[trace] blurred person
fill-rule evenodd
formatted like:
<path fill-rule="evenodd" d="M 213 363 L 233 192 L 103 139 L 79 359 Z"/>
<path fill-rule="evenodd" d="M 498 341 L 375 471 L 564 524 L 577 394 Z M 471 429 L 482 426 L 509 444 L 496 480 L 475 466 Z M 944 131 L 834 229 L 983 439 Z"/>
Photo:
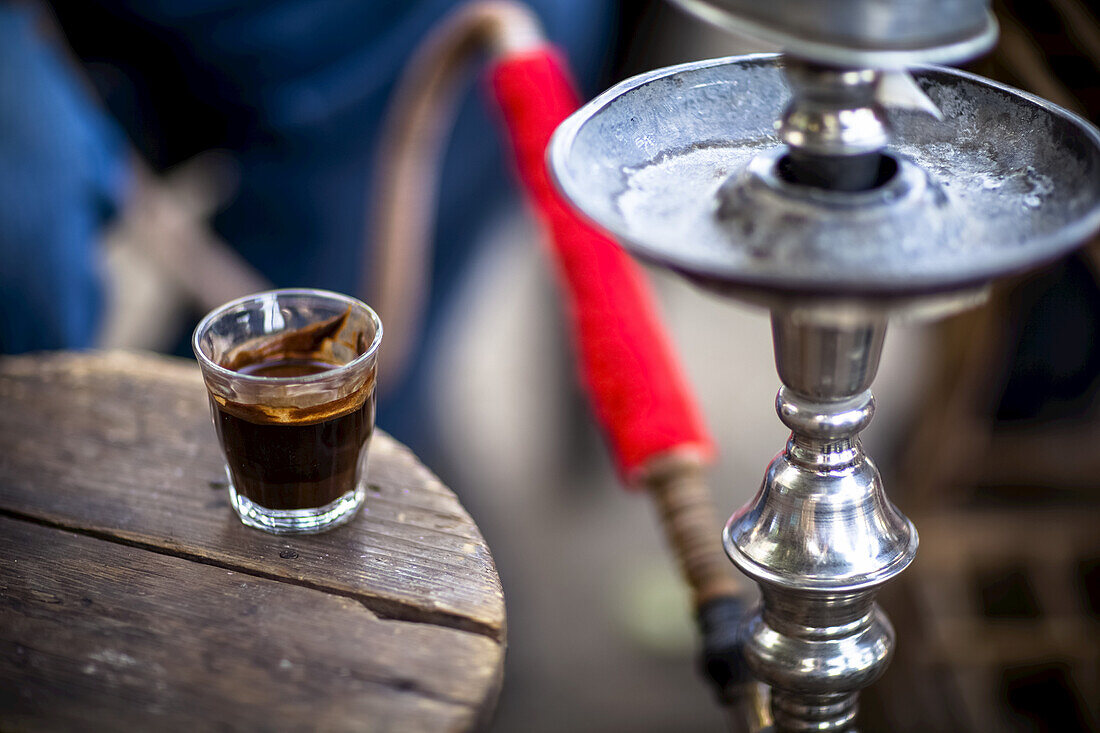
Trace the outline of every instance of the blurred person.
<path fill-rule="evenodd" d="M 104 295 L 97 248 L 104 226 L 126 201 L 131 147 L 159 171 L 208 149 L 229 150 L 240 169 L 235 197 L 212 219 L 213 229 L 276 287 L 317 287 L 357 294 L 363 264 L 368 192 L 381 123 L 394 85 L 415 46 L 458 0 L 367 2 L 346 0 L 57 0 L 47 8 L 27 3 L 0 3 L 0 353 L 93 346 L 103 313 Z M 426 332 L 405 379 L 380 406 L 380 425 L 413 444 L 423 411 L 424 350 L 486 222 L 514 195 L 484 95 L 474 92 L 463 103 L 443 165 Z M 588 87 L 603 63 L 614 15 L 608 0 L 530 0 L 552 40 L 565 50 Z M 51 9 L 65 38 L 43 31 Z M 188 353 L 186 333 L 180 333 L 178 353 Z"/>

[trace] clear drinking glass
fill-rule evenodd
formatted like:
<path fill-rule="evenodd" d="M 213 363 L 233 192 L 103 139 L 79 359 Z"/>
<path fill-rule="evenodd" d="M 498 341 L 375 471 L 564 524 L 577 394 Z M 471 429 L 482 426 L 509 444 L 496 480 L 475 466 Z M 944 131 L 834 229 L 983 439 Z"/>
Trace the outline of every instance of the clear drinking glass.
<path fill-rule="evenodd" d="M 277 534 L 320 532 L 352 520 L 364 500 L 367 450 L 374 425 L 377 358 L 383 325 L 373 310 L 359 301 L 337 293 L 308 289 L 285 289 L 246 296 L 213 310 L 196 328 L 192 343 L 209 395 L 213 422 L 225 456 L 231 504 L 244 524 Z"/>

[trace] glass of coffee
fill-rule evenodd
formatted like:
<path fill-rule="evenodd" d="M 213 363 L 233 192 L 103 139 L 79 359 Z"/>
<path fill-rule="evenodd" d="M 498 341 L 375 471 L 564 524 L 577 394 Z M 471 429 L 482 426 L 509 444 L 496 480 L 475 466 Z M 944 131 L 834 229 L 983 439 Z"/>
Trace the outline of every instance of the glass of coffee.
<path fill-rule="evenodd" d="M 358 300 L 332 292 L 308 289 L 287 289 L 259 293 L 230 302 L 207 315 L 194 331 L 193 346 L 208 391 L 214 425 L 225 456 L 231 504 L 244 524 L 277 534 L 316 533 L 352 520 L 364 500 L 367 449 L 374 425 L 376 370 L 382 327 L 377 314 Z"/>

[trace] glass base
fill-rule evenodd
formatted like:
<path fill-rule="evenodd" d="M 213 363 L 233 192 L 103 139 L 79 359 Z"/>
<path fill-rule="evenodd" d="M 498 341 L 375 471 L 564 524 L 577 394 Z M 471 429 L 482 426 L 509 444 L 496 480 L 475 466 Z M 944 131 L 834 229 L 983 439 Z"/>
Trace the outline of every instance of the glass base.
<path fill-rule="evenodd" d="M 321 507 L 306 509 L 279 510 L 262 507 L 236 492 L 231 480 L 229 486 L 230 502 L 240 519 L 245 525 L 274 534 L 310 534 L 319 533 L 345 524 L 355 517 L 365 498 L 364 486 L 362 482 L 352 491 L 346 493 L 334 501 Z"/>

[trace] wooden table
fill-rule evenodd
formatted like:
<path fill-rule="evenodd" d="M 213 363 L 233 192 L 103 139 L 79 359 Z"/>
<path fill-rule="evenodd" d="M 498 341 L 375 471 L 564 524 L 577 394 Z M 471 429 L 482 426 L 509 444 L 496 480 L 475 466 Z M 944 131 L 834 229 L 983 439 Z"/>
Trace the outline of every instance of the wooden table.
<path fill-rule="evenodd" d="M 111 352 L 0 357 L 0 730 L 343 730 L 456 731 L 478 727 L 491 714 L 500 682 L 505 632 L 503 596 L 490 552 L 475 525 L 452 493 L 405 448 L 383 433 L 376 433 L 370 449 L 370 489 L 362 513 L 351 524 L 320 536 L 278 537 L 242 526 L 229 507 L 223 468 L 198 368 L 188 361 L 137 353 Z"/>

